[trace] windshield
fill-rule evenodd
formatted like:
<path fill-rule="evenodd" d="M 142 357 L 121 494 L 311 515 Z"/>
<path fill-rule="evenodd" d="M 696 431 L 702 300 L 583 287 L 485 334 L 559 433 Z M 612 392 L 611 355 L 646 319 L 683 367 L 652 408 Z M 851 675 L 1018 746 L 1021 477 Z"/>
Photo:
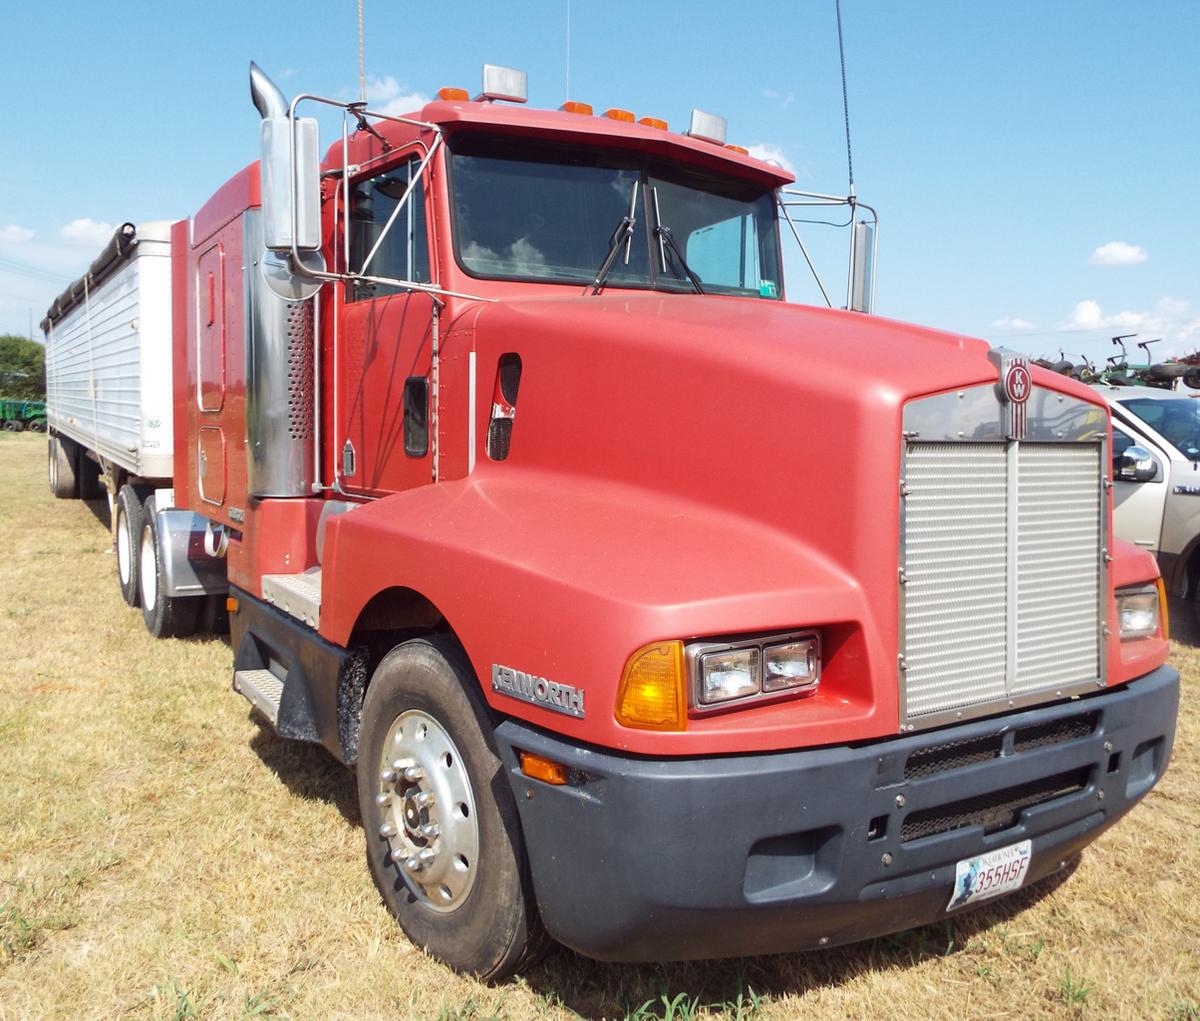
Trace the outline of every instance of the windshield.
<path fill-rule="evenodd" d="M 1192 460 L 1200 460 L 1200 400 L 1189 398 L 1168 399 L 1136 398 L 1119 401 L 1119 403 L 1161 435 L 1185 457 Z"/>
<path fill-rule="evenodd" d="M 477 137 L 453 141 L 450 178 L 456 258 L 471 276 L 591 285 L 598 278 L 615 244 L 617 251 L 602 279 L 603 286 L 648 288 L 695 293 L 687 268 L 701 281 L 704 292 L 778 299 L 782 293 L 776 208 L 773 192 L 753 183 L 680 171 L 633 154 L 603 150 L 546 148 Z M 671 251 L 659 227 L 667 228 L 687 267 Z M 624 226 L 631 210 L 635 223 L 631 234 Z"/>

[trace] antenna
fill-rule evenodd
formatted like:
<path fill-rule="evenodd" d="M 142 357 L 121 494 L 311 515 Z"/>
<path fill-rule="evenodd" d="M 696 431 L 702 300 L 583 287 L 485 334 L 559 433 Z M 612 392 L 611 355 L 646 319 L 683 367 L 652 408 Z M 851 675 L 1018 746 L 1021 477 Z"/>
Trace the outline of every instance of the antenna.
<path fill-rule="evenodd" d="M 848 167 L 849 195 L 854 198 L 855 193 L 853 171 L 846 74 L 840 0 L 835 0 L 835 5 L 837 22 L 842 89 Z"/>
<path fill-rule="evenodd" d="M 571 55 L 571 0 L 566 0 L 566 89 L 565 93 L 567 100 L 571 99 L 570 73 Z"/>
<path fill-rule="evenodd" d="M 364 47 L 363 6 L 363 0 L 358 0 L 357 5 L 358 29 L 359 82 L 360 88 L 360 101 L 365 103 L 365 70 Z"/>

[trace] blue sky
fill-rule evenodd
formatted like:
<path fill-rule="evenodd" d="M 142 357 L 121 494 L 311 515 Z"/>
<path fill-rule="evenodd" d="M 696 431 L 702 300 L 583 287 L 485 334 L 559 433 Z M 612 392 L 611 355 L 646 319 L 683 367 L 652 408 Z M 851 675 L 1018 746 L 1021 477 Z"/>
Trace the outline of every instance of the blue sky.
<path fill-rule="evenodd" d="M 856 185 L 881 214 L 878 312 L 987 338 L 1031 353 L 1108 356 L 1115 332 L 1166 338 L 1156 353 L 1185 353 L 1200 347 L 1200 217 L 1190 191 L 1199 167 L 1200 4 L 1194 0 L 1119 2 L 843 0 Z M 246 85 L 246 63 L 255 58 L 289 95 L 302 90 L 353 99 L 358 81 L 356 0 L 183 4 L 65 3 L 8 6 L 0 81 L 0 332 L 27 332 L 31 308 L 35 329 L 52 297 L 94 257 L 113 223 L 189 216 L 234 171 L 256 156 L 257 123 Z M 762 147 L 796 169 L 802 187 L 845 193 L 846 168 L 833 0 L 798 3 L 790 16 L 779 3 L 571 1 L 570 98 L 661 117 L 684 129 L 692 106 L 725 115 L 731 141 Z M 416 5 L 365 0 L 367 76 L 376 105 L 404 105 L 404 97 L 455 84 L 477 91 L 482 62 L 527 69 L 531 104 L 556 108 L 567 96 L 567 0 Z M 841 289 L 844 274 L 830 229 L 810 226 L 805 235 L 824 258 L 827 282 Z M 789 243 L 792 300 L 815 296 Z"/>

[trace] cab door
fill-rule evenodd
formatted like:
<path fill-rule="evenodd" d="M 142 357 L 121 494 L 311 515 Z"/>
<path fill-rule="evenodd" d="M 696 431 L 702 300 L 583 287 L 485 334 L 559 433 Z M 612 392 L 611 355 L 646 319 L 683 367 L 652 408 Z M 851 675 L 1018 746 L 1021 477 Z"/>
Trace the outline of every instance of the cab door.
<path fill-rule="evenodd" d="M 377 496 L 433 481 L 429 428 L 430 388 L 434 304 L 430 294 L 389 284 L 361 282 L 345 284 L 339 342 L 337 471 L 344 490 Z M 418 162 L 414 157 L 352 182 L 348 213 L 350 220 L 350 268 L 380 278 L 427 283 L 431 280 L 424 183 L 417 181 L 404 204 L 400 204 L 416 173 Z"/>

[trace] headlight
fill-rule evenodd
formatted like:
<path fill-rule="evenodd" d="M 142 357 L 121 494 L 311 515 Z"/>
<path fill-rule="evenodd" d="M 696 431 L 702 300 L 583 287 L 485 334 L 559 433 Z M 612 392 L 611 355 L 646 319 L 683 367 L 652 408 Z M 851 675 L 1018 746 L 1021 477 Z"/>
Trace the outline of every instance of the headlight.
<path fill-rule="evenodd" d="M 820 667 L 817 641 L 814 637 L 779 645 L 767 646 L 764 650 L 764 671 L 762 688 L 764 693 L 808 687 L 816 684 Z"/>
<path fill-rule="evenodd" d="M 815 691 L 820 679 L 821 665 L 819 636 L 811 632 L 787 634 L 778 634 L 725 642 L 709 641 L 690 643 L 686 650 L 694 709 L 703 711 L 722 707 L 731 703 L 755 702 Z"/>
<path fill-rule="evenodd" d="M 1153 636 L 1159 632 L 1160 614 L 1159 593 L 1157 583 L 1132 589 L 1120 590 L 1116 594 L 1120 637 L 1122 641 Z"/>
<path fill-rule="evenodd" d="M 704 704 L 723 702 L 756 694 L 760 690 L 759 669 L 760 653 L 757 648 L 746 648 L 728 651 L 704 654 L 699 657 L 700 669 L 700 701 Z"/>

